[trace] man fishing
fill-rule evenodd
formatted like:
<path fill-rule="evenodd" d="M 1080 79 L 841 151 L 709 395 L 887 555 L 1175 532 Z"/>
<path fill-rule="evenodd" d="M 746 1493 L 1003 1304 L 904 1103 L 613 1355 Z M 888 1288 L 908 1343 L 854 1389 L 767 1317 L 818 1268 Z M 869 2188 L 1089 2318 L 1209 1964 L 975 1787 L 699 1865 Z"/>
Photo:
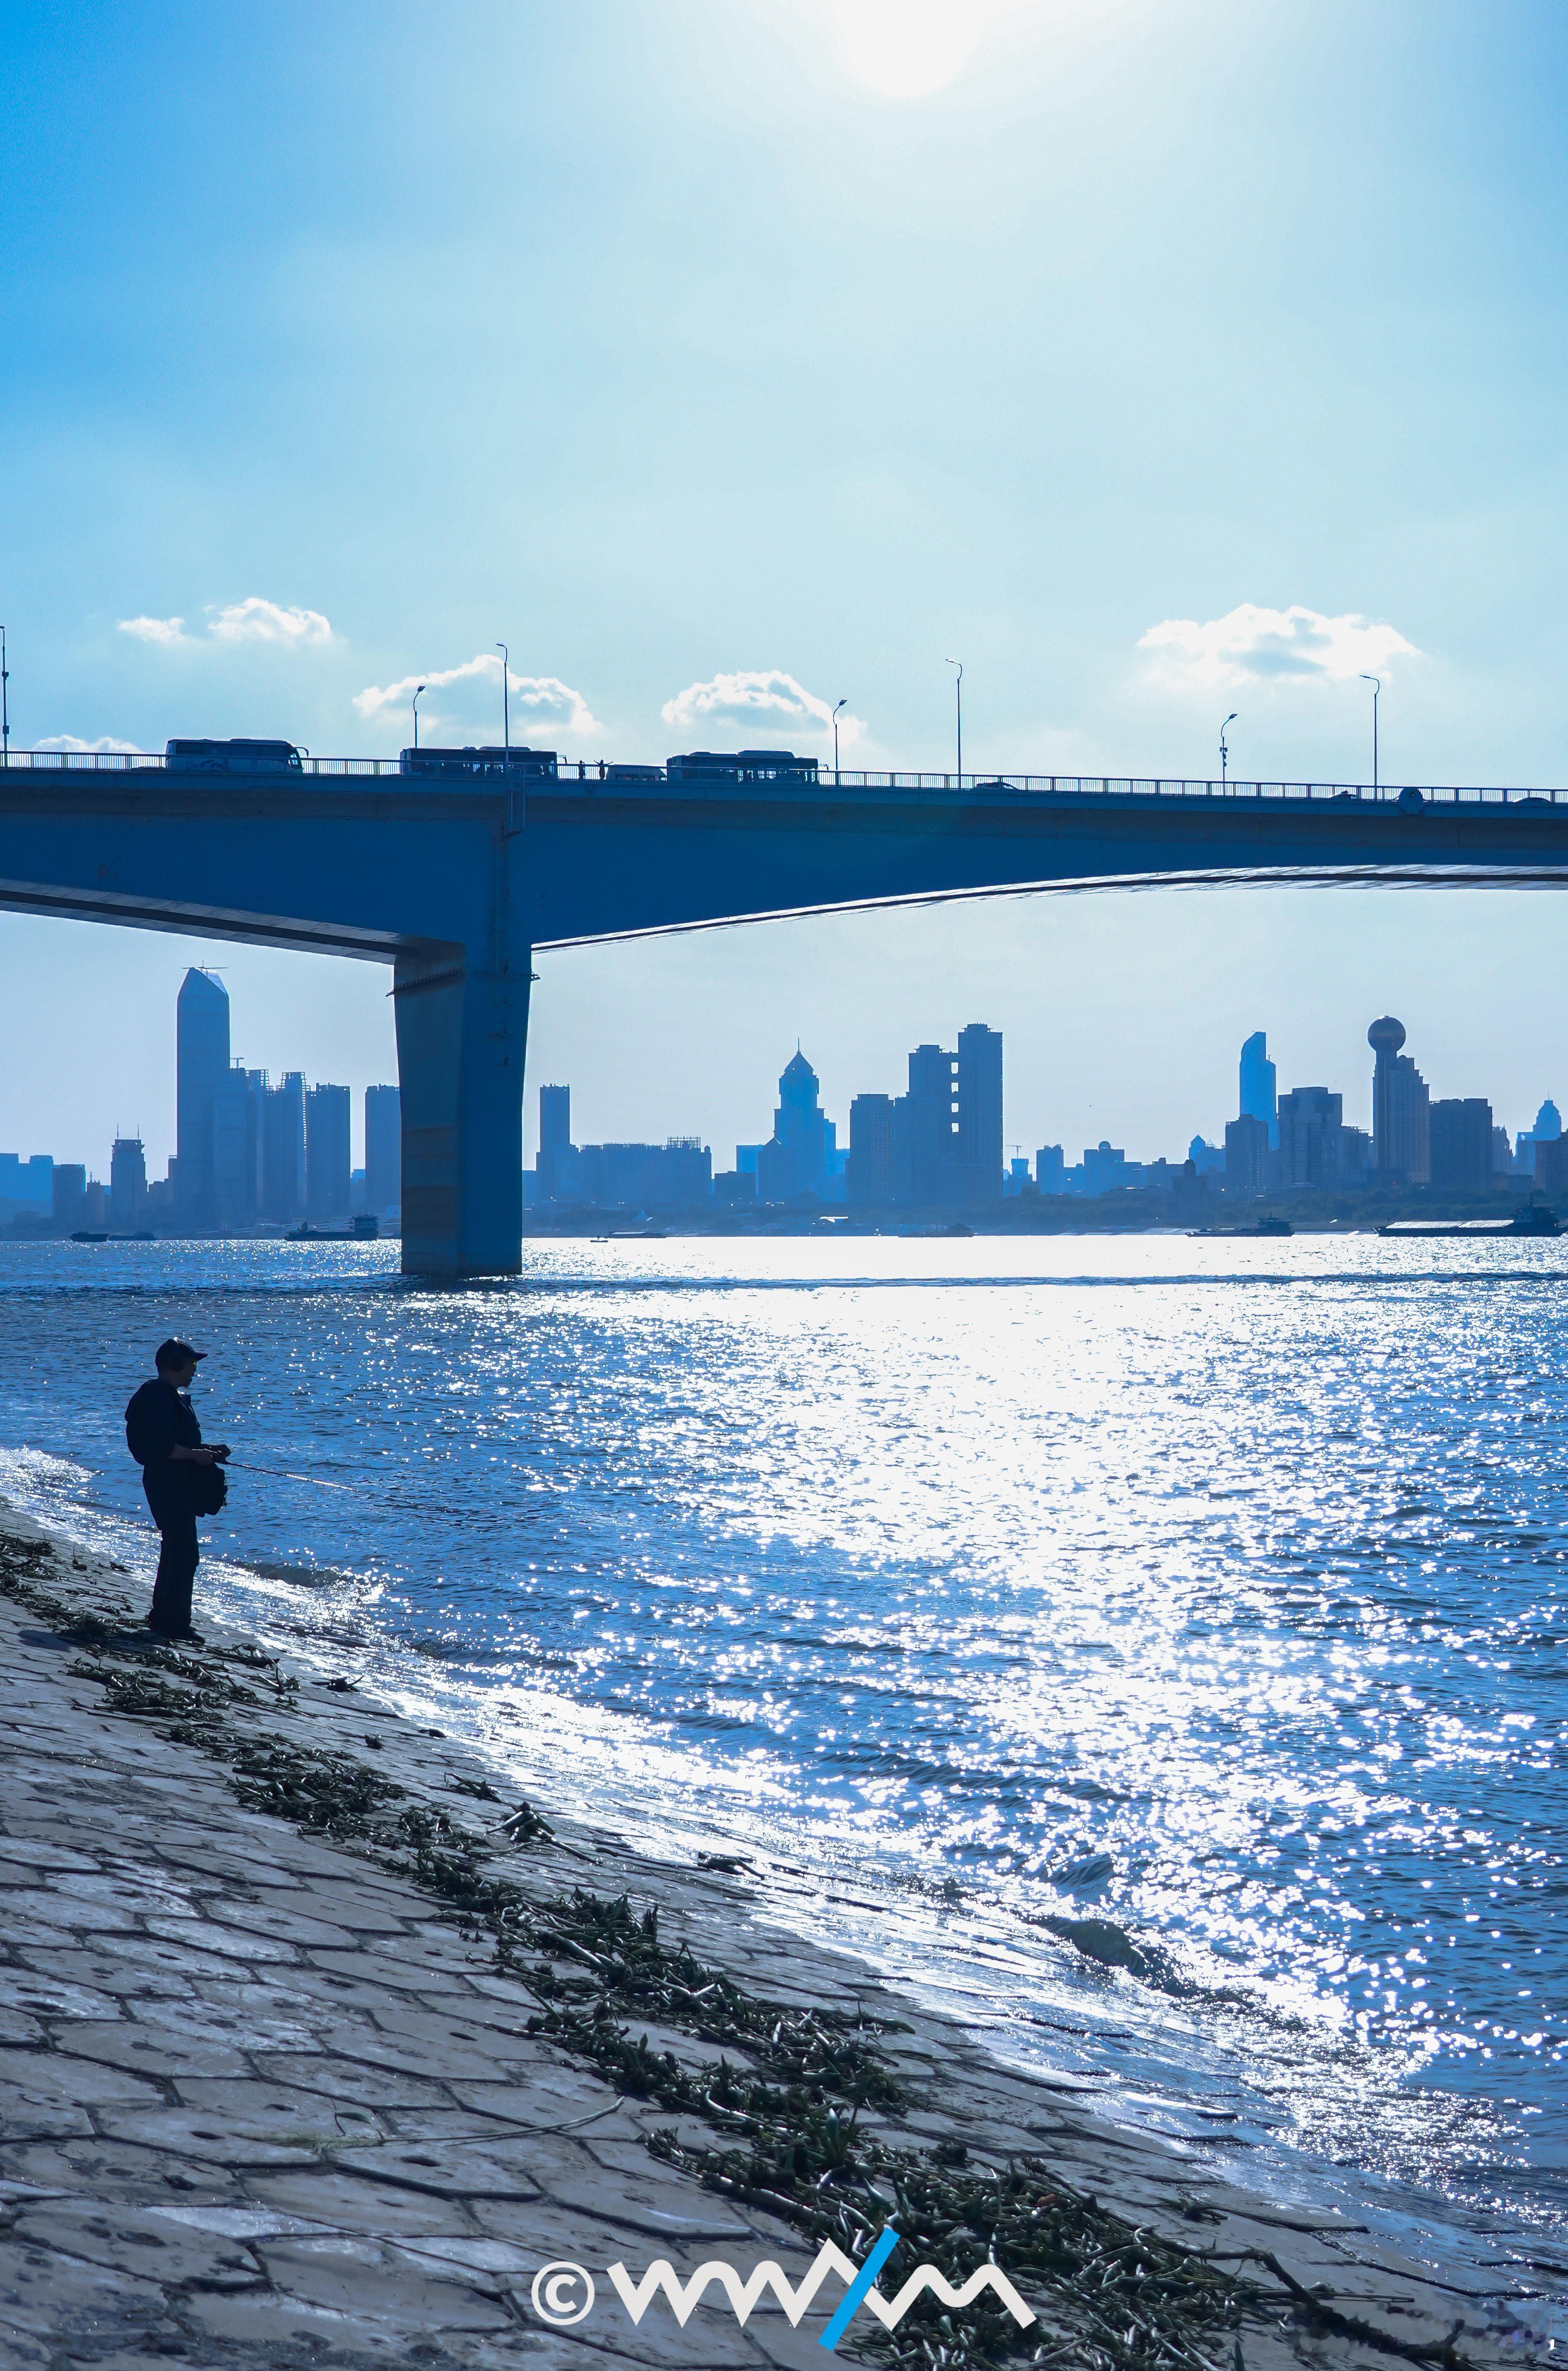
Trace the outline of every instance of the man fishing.
<path fill-rule="evenodd" d="M 140 1385 L 125 1411 L 129 1452 L 143 1467 L 144 1492 L 161 1535 L 161 1548 L 147 1628 L 157 1637 L 200 1645 L 205 1641 L 191 1626 L 192 1587 L 200 1553 L 196 1525 L 198 1513 L 215 1513 L 223 1503 L 225 1483 L 212 1469 L 228 1459 L 227 1444 L 203 1445 L 200 1426 L 188 1394 L 199 1361 L 207 1355 L 179 1338 L 168 1338 L 155 1352 L 156 1378 Z"/>

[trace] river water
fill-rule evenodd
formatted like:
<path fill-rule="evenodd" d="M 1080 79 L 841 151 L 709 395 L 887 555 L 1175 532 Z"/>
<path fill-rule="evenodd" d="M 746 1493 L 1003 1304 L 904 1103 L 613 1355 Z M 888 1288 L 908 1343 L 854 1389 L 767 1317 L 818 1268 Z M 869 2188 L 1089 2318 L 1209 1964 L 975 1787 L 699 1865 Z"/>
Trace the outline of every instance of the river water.
<path fill-rule="evenodd" d="M 163 1334 L 181 1332 L 213 1353 L 196 1395 L 206 1430 L 259 1465 L 314 1472 L 341 1489 L 237 1472 L 202 1575 L 203 1602 L 379 1684 L 487 1745 L 520 1781 L 674 1852 L 729 1845 L 756 1859 L 772 1914 L 860 1949 L 983 2026 L 1008 2054 L 1088 2076 L 1109 2111 L 1160 2128 L 1283 2194 L 1332 2196 L 1467 2254 L 1556 2254 L 1568 2212 L 1568 1938 L 1563 1930 L 1568 1243 L 1395 1243 L 1366 1236 L 1254 1242 L 1150 1237 L 628 1243 L 531 1245 L 521 1281 L 443 1293 L 398 1280 L 393 1246 L 248 1244 L 0 1247 L 0 1489 L 146 1572 L 156 1545 L 123 1447 L 121 1411 Z M 1120 1930 L 1137 1963 L 1116 1972 L 1041 1924 L 1055 1917 Z"/>

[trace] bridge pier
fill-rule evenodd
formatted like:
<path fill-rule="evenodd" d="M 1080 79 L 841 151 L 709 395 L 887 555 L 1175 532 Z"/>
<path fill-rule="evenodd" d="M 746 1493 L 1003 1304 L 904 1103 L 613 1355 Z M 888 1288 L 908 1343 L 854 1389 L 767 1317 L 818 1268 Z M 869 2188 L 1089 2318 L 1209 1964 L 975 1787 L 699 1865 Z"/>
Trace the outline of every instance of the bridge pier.
<path fill-rule="evenodd" d="M 394 996 L 401 1101 L 403 1273 L 432 1278 L 516 1273 L 521 1266 L 523 1094 L 530 972 L 527 949 L 513 949 L 499 961 L 458 943 L 425 942 L 395 956 Z"/>

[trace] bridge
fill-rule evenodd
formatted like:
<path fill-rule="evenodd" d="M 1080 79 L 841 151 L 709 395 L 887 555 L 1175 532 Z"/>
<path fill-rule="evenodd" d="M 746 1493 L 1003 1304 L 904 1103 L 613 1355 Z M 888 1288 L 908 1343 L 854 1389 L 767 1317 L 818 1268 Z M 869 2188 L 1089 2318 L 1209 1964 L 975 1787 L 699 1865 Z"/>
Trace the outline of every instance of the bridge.
<path fill-rule="evenodd" d="M 744 752 L 749 763 L 593 768 L 518 751 L 461 753 L 451 769 L 410 771 L 404 760 L 312 758 L 201 772 L 139 752 L 12 752 L 0 773 L 0 908 L 341 954 L 391 967 L 402 1101 L 404 1272 L 439 1278 L 517 1271 L 522 1232 L 522 1110 L 531 961 L 535 950 L 772 917 L 1070 886 L 1265 880 L 1538 884 L 1568 880 L 1568 790 L 841 771 Z"/>

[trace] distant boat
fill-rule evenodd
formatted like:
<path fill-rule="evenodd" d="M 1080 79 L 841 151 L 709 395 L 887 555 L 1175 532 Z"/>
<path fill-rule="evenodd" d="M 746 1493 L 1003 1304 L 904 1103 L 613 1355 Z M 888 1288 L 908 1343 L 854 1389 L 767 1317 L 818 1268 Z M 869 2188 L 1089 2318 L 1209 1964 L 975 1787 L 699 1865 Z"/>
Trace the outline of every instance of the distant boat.
<path fill-rule="evenodd" d="M 1204 1228 L 1193 1231 L 1196 1236 L 1233 1238 L 1286 1238 L 1294 1235 L 1293 1223 L 1286 1218 L 1268 1213 L 1251 1225 Z"/>
<path fill-rule="evenodd" d="M 103 1244 L 109 1241 L 107 1232 L 77 1231 L 71 1233 L 70 1240 L 76 1243 Z"/>
<path fill-rule="evenodd" d="M 1522 1209 L 1508 1221 L 1408 1222 L 1391 1221 L 1378 1228 L 1378 1236 L 1394 1240 L 1439 1238 L 1458 1240 L 1556 1238 L 1564 1232 L 1554 1212 L 1543 1204 L 1531 1204 Z"/>

